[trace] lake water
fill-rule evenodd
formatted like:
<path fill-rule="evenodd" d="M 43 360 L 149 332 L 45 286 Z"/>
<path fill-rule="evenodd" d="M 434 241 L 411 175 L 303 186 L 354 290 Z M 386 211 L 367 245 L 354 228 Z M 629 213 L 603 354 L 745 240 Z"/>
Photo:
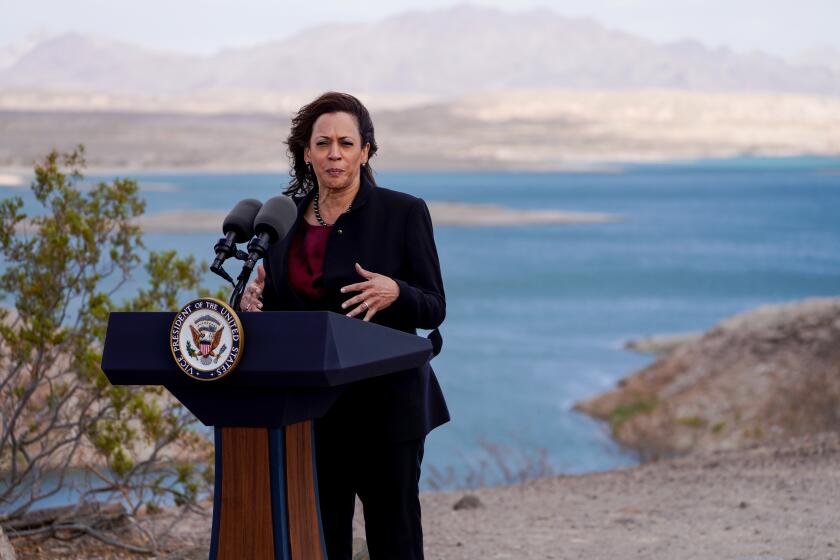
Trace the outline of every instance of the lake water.
<path fill-rule="evenodd" d="M 626 166 L 621 172 L 553 173 L 407 172 L 378 174 L 379 184 L 431 200 L 486 203 L 522 208 L 609 212 L 624 218 L 616 223 L 471 228 L 442 227 L 435 230 L 447 295 L 444 351 L 433 362 L 450 407 L 452 422 L 432 432 L 427 439 L 424 486 L 430 487 L 432 469 L 455 468 L 450 484 L 463 485 L 478 473 L 489 483 L 502 481 L 493 450 L 504 449 L 510 467 L 543 454 L 555 472 L 578 473 L 634 464 L 635 458 L 612 443 L 604 426 L 572 410 L 573 403 L 613 387 L 617 380 L 653 359 L 621 348 L 626 340 L 658 333 L 705 330 L 724 317 L 765 304 L 840 293 L 840 159 L 810 158 L 746 159 Z M 146 185 L 147 212 L 182 209 L 227 209 L 244 196 L 265 199 L 279 193 L 287 180 L 282 174 L 136 174 L 129 175 Z M 175 248 L 209 261 L 218 235 L 196 234 L 147 234 L 147 244 L 154 249 Z M 213 287 L 220 283 L 208 271 L 205 282 Z"/>

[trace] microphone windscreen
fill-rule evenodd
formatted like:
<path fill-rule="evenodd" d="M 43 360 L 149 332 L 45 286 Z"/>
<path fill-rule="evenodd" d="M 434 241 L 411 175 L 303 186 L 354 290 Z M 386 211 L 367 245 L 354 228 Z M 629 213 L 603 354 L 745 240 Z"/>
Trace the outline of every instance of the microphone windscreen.
<path fill-rule="evenodd" d="M 260 201 L 255 199 L 245 199 L 238 202 L 225 218 L 223 222 L 223 232 L 226 236 L 229 232 L 235 232 L 235 243 L 244 243 L 249 241 L 254 235 L 254 221 L 262 205 Z"/>
<path fill-rule="evenodd" d="M 273 243 L 282 238 L 286 235 L 296 220 L 298 210 L 296 204 L 287 196 L 277 196 L 267 200 L 257 214 L 254 223 L 254 231 L 256 235 L 266 232 L 269 236 L 269 242 Z"/>

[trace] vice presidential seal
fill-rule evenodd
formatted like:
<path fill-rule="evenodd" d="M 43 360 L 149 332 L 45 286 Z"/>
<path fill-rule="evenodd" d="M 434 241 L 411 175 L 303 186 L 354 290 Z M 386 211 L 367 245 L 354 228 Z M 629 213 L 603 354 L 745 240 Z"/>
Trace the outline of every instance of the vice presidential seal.
<path fill-rule="evenodd" d="M 217 380 L 227 375 L 234 370 L 240 359 L 244 345 L 244 338 L 240 321 L 233 309 L 223 302 L 212 298 L 204 298 L 195 300 L 187 304 L 177 313 L 170 330 L 170 346 L 174 359 L 181 370 L 194 379 L 205 381 Z"/>

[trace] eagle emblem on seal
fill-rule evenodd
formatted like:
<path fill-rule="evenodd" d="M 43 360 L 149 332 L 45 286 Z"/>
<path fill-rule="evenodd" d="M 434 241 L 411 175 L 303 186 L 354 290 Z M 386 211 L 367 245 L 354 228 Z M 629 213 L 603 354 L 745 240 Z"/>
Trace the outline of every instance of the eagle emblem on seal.
<path fill-rule="evenodd" d="M 226 376 L 237 367 L 244 347 L 244 335 L 241 322 L 233 309 L 224 302 L 211 298 L 199 298 L 188 303 L 174 316 L 169 333 L 169 345 L 174 360 L 179 369 L 193 379 L 200 381 L 214 381 Z"/>
<path fill-rule="evenodd" d="M 216 351 L 221 342 L 224 331 L 224 326 L 219 320 L 210 315 L 205 315 L 195 320 L 194 323 L 189 325 L 192 338 L 197 350 L 193 348 L 188 344 L 187 350 L 191 357 L 198 357 L 201 364 L 206 366 L 217 361 L 220 355 L 225 352 L 226 348 L 224 345 Z"/>

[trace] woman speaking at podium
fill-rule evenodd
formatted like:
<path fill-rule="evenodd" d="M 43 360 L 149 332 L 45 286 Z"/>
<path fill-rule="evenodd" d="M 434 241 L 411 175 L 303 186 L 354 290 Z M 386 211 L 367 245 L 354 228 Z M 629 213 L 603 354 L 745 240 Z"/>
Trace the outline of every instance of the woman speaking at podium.
<path fill-rule="evenodd" d="M 445 318 L 445 297 L 429 210 L 422 199 L 377 186 L 369 163 L 377 150 L 373 124 L 367 109 L 352 95 L 328 92 L 300 109 L 293 119 L 287 142 L 291 166 L 291 180 L 286 193 L 298 202 L 298 218 L 285 239 L 272 247 L 255 281 L 248 286 L 241 305 L 244 311 L 273 310 L 330 310 L 411 333 L 418 329 L 436 329 Z M 428 364 L 422 368 L 395 373 L 353 385 L 315 426 L 317 470 L 321 517 L 329 560 L 351 560 L 352 522 L 356 494 L 363 504 L 368 551 L 372 559 L 423 559 L 419 482 L 426 433 L 450 419 L 436 376 Z M 434 330 L 431 337 L 439 350 L 439 334 Z"/>

